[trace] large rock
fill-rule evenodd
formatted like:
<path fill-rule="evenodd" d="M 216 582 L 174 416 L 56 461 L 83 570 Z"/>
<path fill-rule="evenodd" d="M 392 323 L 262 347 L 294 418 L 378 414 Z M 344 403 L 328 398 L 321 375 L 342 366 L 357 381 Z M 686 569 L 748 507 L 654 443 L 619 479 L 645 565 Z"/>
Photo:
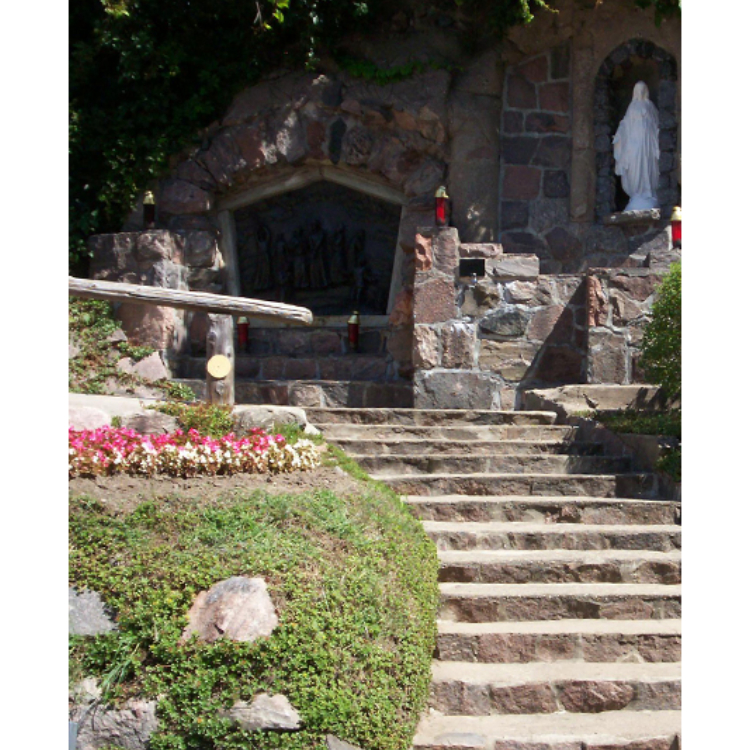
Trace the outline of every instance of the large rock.
<path fill-rule="evenodd" d="M 347 742 L 341 740 L 335 736 L 328 734 L 326 737 L 326 746 L 327 750 L 362 750 L 359 747 Z"/>
<path fill-rule="evenodd" d="M 270 635 L 279 623 L 273 603 L 269 597 L 264 579 L 236 576 L 215 584 L 208 592 L 199 592 L 188 614 L 189 622 L 183 633 L 182 640 L 186 641 L 194 632 L 202 640 L 211 643 L 222 637 L 235 641 L 252 642 L 261 637 Z"/>
<path fill-rule="evenodd" d="M 149 410 L 142 413 L 123 416 L 121 422 L 122 427 L 128 429 L 133 430 L 140 434 L 166 434 L 174 432 L 178 427 L 178 422 L 175 417 L 152 410 Z"/>
<path fill-rule="evenodd" d="M 278 694 L 271 696 L 265 692 L 256 696 L 250 704 L 243 701 L 236 701 L 230 710 L 218 712 L 221 717 L 230 719 L 246 731 L 269 730 L 295 730 L 301 727 L 301 717 L 284 695 Z"/>
<path fill-rule="evenodd" d="M 305 429 L 309 426 L 305 412 L 302 408 L 289 406 L 257 405 L 241 405 L 234 408 L 233 416 L 234 420 L 234 431 L 240 437 L 248 434 L 253 427 L 260 427 L 267 431 L 275 425 L 287 425 L 296 424 Z"/>
<path fill-rule="evenodd" d="M 69 406 L 69 426 L 76 430 L 94 430 L 111 424 L 111 417 L 105 412 L 98 408 L 87 406 Z"/>
<path fill-rule="evenodd" d="M 117 626 L 106 609 L 99 594 L 93 591 L 87 591 L 79 592 L 71 587 L 69 591 L 69 634 L 74 635 L 98 635 L 116 630 Z"/>
<path fill-rule="evenodd" d="M 89 712 L 79 707 L 73 712 L 73 721 L 79 722 L 76 750 L 95 750 L 106 747 L 116 747 L 125 750 L 146 750 L 151 735 L 156 731 L 158 724 L 156 717 L 156 701 L 147 701 L 134 699 L 126 702 L 120 710 L 98 708 Z"/>

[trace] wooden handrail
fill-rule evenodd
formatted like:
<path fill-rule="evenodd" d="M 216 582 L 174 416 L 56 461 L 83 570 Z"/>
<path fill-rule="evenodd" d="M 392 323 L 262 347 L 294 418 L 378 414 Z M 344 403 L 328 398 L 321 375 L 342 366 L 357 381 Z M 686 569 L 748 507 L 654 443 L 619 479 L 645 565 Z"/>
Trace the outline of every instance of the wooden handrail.
<path fill-rule="evenodd" d="M 69 277 L 69 294 L 85 298 L 169 307 L 208 313 L 207 353 L 208 357 L 219 355 L 227 358 L 232 366 L 224 378 L 215 378 L 207 371 L 207 398 L 210 403 L 234 405 L 234 353 L 232 316 L 242 316 L 265 320 L 281 321 L 294 324 L 309 325 L 313 322 L 312 312 L 307 308 L 274 302 L 202 292 L 186 291 L 116 282 L 84 279 Z"/>

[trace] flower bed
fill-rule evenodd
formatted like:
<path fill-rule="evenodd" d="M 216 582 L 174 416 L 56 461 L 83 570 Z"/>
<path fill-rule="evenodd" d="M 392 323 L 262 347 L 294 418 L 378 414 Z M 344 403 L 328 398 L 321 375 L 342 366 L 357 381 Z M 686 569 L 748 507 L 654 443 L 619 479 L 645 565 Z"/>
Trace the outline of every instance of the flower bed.
<path fill-rule="evenodd" d="M 260 428 L 254 428 L 248 437 L 236 438 L 232 432 L 218 439 L 201 435 L 197 430 L 191 429 L 186 432 L 179 430 L 163 435 L 142 435 L 132 430 L 110 427 L 104 427 L 94 430 L 69 430 L 69 477 L 110 475 L 118 473 L 127 473 L 151 476 L 158 474 L 186 477 L 205 475 L 248 473 L 276 473 L 312 469 L 320 464 L 319 452 L 311 441 L 302 439 L 291 445 L 280 435 L 270 435 Z"/>

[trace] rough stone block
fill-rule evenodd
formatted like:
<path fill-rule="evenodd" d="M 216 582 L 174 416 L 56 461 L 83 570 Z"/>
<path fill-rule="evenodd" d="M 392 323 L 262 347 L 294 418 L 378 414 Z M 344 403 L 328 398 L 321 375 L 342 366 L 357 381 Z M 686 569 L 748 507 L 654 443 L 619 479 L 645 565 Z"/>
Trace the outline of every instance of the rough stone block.
<path fill-rule="evenodd" d="M 460 313 L 474 317 L 484 315 L 498 306 L 501 298 L 497 284 L 490 280 L 486 279 L 482 279 L 473 287 L 466 287 Z"/>
<path fill-rule="evenodd" d="M 442 366 L 446 368 L 471 368 L 474 364 L 474 353 L 476 338 L 476 330 L 474 326 L 466 323 L 451 323 L 443 328 L 442 333 L 443 350 L 442 359 Z"/>
<path fill-rule="evenodd" d="M 204 213 L 211 210 L 213 203 L 212 195 L 191 183 L 178 179 L 167 179 L 161 183 L 159 194 L 157 201 L 161 212 L 171 214 L 191 214 Z"/>
<path fill-rule="evenodd" d="M 432 250 L 433 240 L 432 236 L 425 236 L 421 234 L 417 234 L 415 239 L 414 248 L 414 266 L 416 271 L 426 272 L 432 270 L 433 260 Z"/>
<path fill-rule="evenodd" d="M 545 53 L 522 63 L 518 65 L 516 69 L 518 73 L 531 82 L 538 83 L 547 81 L 549 68 L 547 55 Z"/>
<path fill-rule="evenodd" d="M 414 298 L 413 289 L 408 288 L 400 291 L 396 296 L 393 308 L 389 316 L 389 325 L 396 327 L 410 324 L 413 319 L 413 308 Z"/>
<path fill-rule="evenodd" d="M 69 611 L 68 626 L 70 635 L 79 635 L 92 636 L 117 630 L 117 626 L 107 610 L 99 594 L 93 591 L 86 591 L 78 592 L 72 586 L 69 590 Z"/>
<path fill-rule="evenodd" d="M 509 107 L 521 109 L 537 109 L 537 102 L 536 87 L 524 77 L 516 73 L 511 73 L 508 77 L 506 95 L 506 100 Z"/>
<path fill-rule="evenodd" d="M 439 362 L 439 345 L 438 336 L 435 330 L 429 326 L 423 325 L 415 325 L 413 336 L 413 353 L 412 357 L 414 366 L 421 369 L 430 369 L 436 367 Z"/>
<path fill-rule="evenodd" d="M 578 713 L 595 713 L 606 711 L 624 709 L 635 697 L 635 691 L 632 685 L 601 680 L 591 681 L 575 681 L 564 684 L 559 692 L 559 700 L 566 711 Z"/>
<path fill-rule="evenodd" d="M 455 228 L 438 229 L 433 237 L 432 246 L 433 264 L 436 270 L 449 275 L 453 275 L 458 265 L 460 242 L 458 232 Z"/>
<path fill-rule="evenodd" d="M 189 231 L 184 234 L 184 246 L 183 253 L 184 261 L 186 265 L 198 268 L 209 268 L 213 267 L 217 253 L 217 243 L 216 238 L 213 232 L 205 231 Z"/>
<path fill-rule="evenodd" d="M 152 410 L 143 413 L 126 415 L 121 418 L 122 427 L 128 429 L 133 430 L 140 434 L 166 434 L 171 433 L 178 429 L 177 418 Z"/>
<path fill-rule="evenodd" d="M 119 709 L 104 709 L 86 713 L 86 718 L 84 722 L 84 708 L 78 707 L 73 713 L 72 720 L 79 722 L 76 750 L 95 750 L 106 746 L 122 748 L 124 750 L 147 750 L 150 737 L 159 727 L 156 715 L 157 702 L 132 699 L 127 701 Z"/>
<path fill-rule="evenodd" d="M 142 346 L 148 346 L 155 349 L 160 350 L 169 348 L 172 344 L 177 321 L 174 308 L 140 304 L 124 303 L 117 310 L 116 316 L 121 321 L 123 329 L 131 343 Z"/>
<path fill-rule="evenodd" d="M 546 170 L 544 174 L 543 185 L 543 193 L 546 198 L 567 198 L 570 193 L 570 186 L 567 172 L 563 170 Z"/>
<path fill-rule="evenodd" d="M 503 254 L 503 247 L 498 243 L 461 243 L 459 250 L 460 258 L 496 258 Z"/>
<path fill-rule="evenodd" d="M 414 322 L 418 324 L 430 324 L 443 322 L 454 318 L 456 311 L 455 286 L 452 279 L 436 278 L 420 278 L 421 274 L 418 273 L 415 283 L 414 296 Z"/>
<path fill-rule="evenodd" d="M 566 116 L 540 112 L 533 112 L 526 115 L 524 126 L 525 133 L 568 133 L 570 130 L 570 119 Z"/>
<path fill-rule="evenodd" d="M 431 409 L 500 409 L 500 391 L 503 385 L 501 380 L 487 373 L 460 371 L 446 371 L 433 370 L 426 372 L 416 372 L 414 376 L 414 408 Z"/>
<path fill-rule="evenodd" d="M 580 383 L 583 373 L 583 365 L 584 355 L 572 347 L 566 346 L 546 346 L 542 352 L 535 369 L 536 375 L 539 379 L 551 383 Z"/>
<path fill-rule="evenodd" d="M 579 258 L 581 255 L 583 246 L 579 239 L 573 235 L 566 229 L 562 227 L 556 227 L 543 236 L 550 250 L 552 257 L 559 261 L 570 261 Z"/>
<path fill-rule="evenodd" d="M 627 382 L 627 340 L 625 336 L 608 331 L 590 330 L 589 335 L 588 383 L 610 383 L 615 384 Z"/>
<path fill-rule="evenodd" d="M 505 381 L 520 382 L 526 375 L 535 357 L 539 347 L 527 342 L 503 342 L 484 339 L 480 342 L 479 358 L 478 362 L 480 369 L 495 372 L 502 376 Z"/>
<path fill-rule="evenodd" d="M 504 170 L 502 194 L 505 199 L 514 200 L 533 200 L 538 196 L 540 188 L 542 172 L 538 168 L 522 165 L 506 165 Z"/>
<path fill-rule="evenodd" d="M 509 338 L 517 338 L 524 335 L 530 318 L 530 312 L 511 306 L 505 306 L 492 311 L 479 320 L 479 327 L 482 332 Z"/>
<path fill-rule="evenodd" d="M 486 273 L 496 280 L 531 279 L 536 279 L 539 275 L 539 258 L 533 255 L 517 255 L 507 254 L 495 259 L 489 260 L 486 265 Z"/>
<path fill-rule="evenodd" d="M 270 635 L 278 624 L 278 619 L 264 579 L 235 576 L 215 584 L 208 591 L 200 592 L 196 597 L 188 614 L 188 624 L 183 632 L 182 641 L 186 641 L 193 634 L 197 634 L 200 640 L 212 643 L 221 637 L 240 642 L 252 642 L 261 637 Z"/>
<path fill-rule="evenodd" d="M 566 82 L 556 82 L 539 85 L 539 109 L 554 112 L 567 113 L 570 108 L 570 85 Z"/>
<path fill-rule="evenodd" d="M 508 134 L 519 133 L 523 132 L 524 116 L 523 112 L 506 111 L 503 115 L 503 132 Z"/>
<path fill-rule="evenodd" d="M 295 730 L 301 728 L 301 716 L 293 707 L 286 696 L 279 694 L 272 696 L 266 693 L 262 693 L 254 697 L 253 701 L 249 704 L 243 701 L 236 701 L 231 709 L 220 711 L 219 715 L 232 721 L 245 731 L 274 730 Z"/>
<path fill-rule="evenodd" d="M 138 271 L 135 255 L 135 247 L 138 236 L 136 232 L 94 235 L 88 239 L 88 249 L 92 254 L 90 273 L 92 279 L 121 281 L 127 274 L 134 274 Z"/>
<path fill-rule="evenodd" d="M 572 141 L 568 136 L 554 135 L 539 137 L 539 145 L 530 163 L 533 165 L 556 169 L 566 169 L 570 166 L 572 150 Z"/>
<path fill-rule="evenodd" d="M 503 161 L 507 164 L 526 165 L 530 164 L 535 154 L 539 142 L 538 138 L 519 136 L 506 136 L 502 138 L 501 152 Z"/>
<path fill-rule="evenodd" d="M 524 229 L 528 226 L 529 220 L 529 205 L 527 201 L 502 201 L 501 205 L 500 220 L 500 226 L 501 230 Z"/>

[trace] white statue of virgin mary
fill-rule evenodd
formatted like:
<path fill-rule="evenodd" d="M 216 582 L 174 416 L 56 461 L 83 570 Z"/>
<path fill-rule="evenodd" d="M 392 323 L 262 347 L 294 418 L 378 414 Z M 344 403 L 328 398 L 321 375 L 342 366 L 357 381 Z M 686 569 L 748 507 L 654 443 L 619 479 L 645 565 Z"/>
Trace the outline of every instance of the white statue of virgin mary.
<path fill-rule="evenodd" d="M 623 190 L 631 198 L 624 211 L 646 210 L 658 207 L 656 192 L 659 176 L 659 144 L 658 111 L 650 99 L 647 85 L 640 80 L 634 87 L 632 100 L 618 128 L 613 140 L 615 165 L 615 174 L 621 176 Z"/>

